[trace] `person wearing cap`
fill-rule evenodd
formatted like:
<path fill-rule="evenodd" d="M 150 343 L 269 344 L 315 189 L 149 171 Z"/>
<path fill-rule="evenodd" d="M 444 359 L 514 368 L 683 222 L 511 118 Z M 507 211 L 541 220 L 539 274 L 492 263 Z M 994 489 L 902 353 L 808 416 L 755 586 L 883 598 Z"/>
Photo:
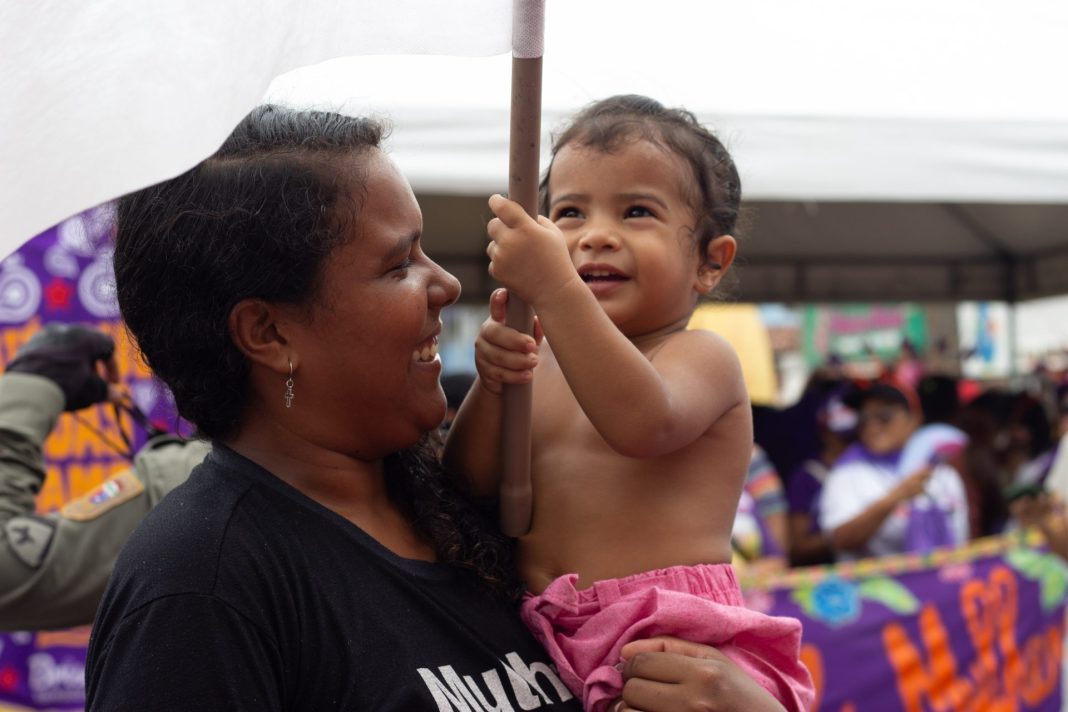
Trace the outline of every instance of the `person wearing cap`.
<path fill-rule="evenodd" d="M 62 411 L 72 412 L 118 397 L 111 385 L 117 380 L 112 338 L 90 327 L 53 323 L 36 333 L 18 352 L 0 379 L 0 630 L 29 630 L 66 627 L 91 623 L 120 549 L 141 519 L 203 459 L 209 449 L 205 443 L 163 435 L 151 439 L 135 457 L 131 468 L 123 471 L 55 513 L 36 514 L 34 498 L 41 489 L 46 474 L 42 453 L 43 444 Z"/>
<path fill-rule="evenodd" d="M 960 545 L 966 541 L 969 533 L 967 500 L 960 474 L 948 464 L 933 461 L 907 473 L 899 472 L 898 465 L 903 449 L 922 421 L 919 400 L 914 391 L 906 385 L 892 382 L 878 382 L 848 395 L 844 402 L 857 411 L 858 441 L 838 459 L 825 481 L 819 504 L 820 530 L 829 538 L 838 561 L 871 556 L 882 556 L 917 550 L 923 537 L 915 537 L 921 523 L 929 532 L 934 522 L 936 545 Z"/>

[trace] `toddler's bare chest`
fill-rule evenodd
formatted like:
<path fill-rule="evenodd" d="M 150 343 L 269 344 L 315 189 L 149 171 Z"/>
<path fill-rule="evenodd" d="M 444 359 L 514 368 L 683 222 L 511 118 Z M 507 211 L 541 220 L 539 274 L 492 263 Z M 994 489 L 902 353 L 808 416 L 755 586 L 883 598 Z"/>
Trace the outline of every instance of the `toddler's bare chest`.
<path fill-rule="evenodd" d="M 604 442 L 581 407 L 559 370 L 555 369 L 543 375 L 538 373 L 539 380 L 534 385 L 532 436 L 532 443 L 536 448 L 540 444 L 548 443 L 555 447 L 565 447 L 572 445 L 589 447 Z"/>

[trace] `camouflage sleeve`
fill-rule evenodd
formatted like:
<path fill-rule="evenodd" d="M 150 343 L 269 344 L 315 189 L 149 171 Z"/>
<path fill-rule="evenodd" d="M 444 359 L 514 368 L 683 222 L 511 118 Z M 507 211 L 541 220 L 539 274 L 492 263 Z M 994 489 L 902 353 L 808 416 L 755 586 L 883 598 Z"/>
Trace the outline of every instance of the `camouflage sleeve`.
<path fill-rule="evenodd" d="M 34 510 L 34 498 L 41 488 L 45 474 L 41 449 L 44 441 L 54 426 L 64 404 L 64 397 L 60 388 L 47 378 L 26 374 L 11 373 L 0 376 L 0 525 L 4 525 L 12 518 Z"/>
<path fill-rule="evenodd" d="M 34 513 L 34 498 L 43 482 L 45 472 L 40 448 L 63 406 L 62 392 L 46 378 L 25 374 L 0 375 L 0 630 L 24 630 L 67 627 L 91 622 L 118 552 L 137 523 L 164 495 L 187 477 L 191 469 L 201 461 L 210 447 L 202 442 L 163 438 L 151 442 L 138 454 L 131 469 L 119 473 L 83 497 L 67 504 L 58 514 L 40 515 Z"/>

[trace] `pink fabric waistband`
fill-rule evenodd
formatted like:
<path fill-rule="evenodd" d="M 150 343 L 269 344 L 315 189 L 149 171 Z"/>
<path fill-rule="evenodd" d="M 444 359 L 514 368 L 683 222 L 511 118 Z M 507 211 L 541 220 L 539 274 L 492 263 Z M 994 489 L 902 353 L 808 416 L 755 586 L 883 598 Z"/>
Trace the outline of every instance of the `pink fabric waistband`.
<path fill-rule="evenodd" d="M 595 603 L 606 606 L 633 592 L 654 588 L 698 595 L 708 600 L 727 605 L 743 605 L 743 601 L 733 568 L 730 564 L 701 564 L 685 566 L 676 566 L 639 573 L 622 578 L 597 581 L 584 589 L 576 589 L 577 575 L 571 574 L 558 578 L 538 596 L 528 594 L 527 598 L 536 597 L 566 610 L 573 610 L 591 603 Z"/>

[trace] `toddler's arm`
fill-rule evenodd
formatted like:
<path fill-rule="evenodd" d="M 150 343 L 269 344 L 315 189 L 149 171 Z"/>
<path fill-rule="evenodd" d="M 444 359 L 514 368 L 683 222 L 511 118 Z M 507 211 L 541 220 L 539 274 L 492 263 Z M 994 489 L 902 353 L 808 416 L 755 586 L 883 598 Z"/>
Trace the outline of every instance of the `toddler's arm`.
<path fill-rule="evenodd" d="M 498 217 L 489 224 L 491 274 L 533 307 L 573 394 L 598 432 L 615 451 L 630 457 L 653 457 L 673 452 L 696 440 L 729 409 L 749 402 L 737 357 L 725 340 L 708 332 L 680 332 L 666 339 L 656 352 L 646 357 L 613 323 L 575 270 L 560 231 L 547 218 L 531 219 L 519 205 L 500 196 L 490 198 L 490 207 Z"/>
<path fill-rule="evenodd" d="M 490 316 L 481 326 L 475 345 L 477 380 L 465 398 L 449 430 L 442 458 L 445 467 L 462 478 L 474 496 L 494 495 L 499 484 L 501 469 L 500 441 L 503 385 L 529 383 L 533 377 L 533 369 L 537 363 L 537 346 L 540 336 L 536 321 L 534 338 L 504 325 L 507 291 L 499 288 L 490 297 Z"/>

